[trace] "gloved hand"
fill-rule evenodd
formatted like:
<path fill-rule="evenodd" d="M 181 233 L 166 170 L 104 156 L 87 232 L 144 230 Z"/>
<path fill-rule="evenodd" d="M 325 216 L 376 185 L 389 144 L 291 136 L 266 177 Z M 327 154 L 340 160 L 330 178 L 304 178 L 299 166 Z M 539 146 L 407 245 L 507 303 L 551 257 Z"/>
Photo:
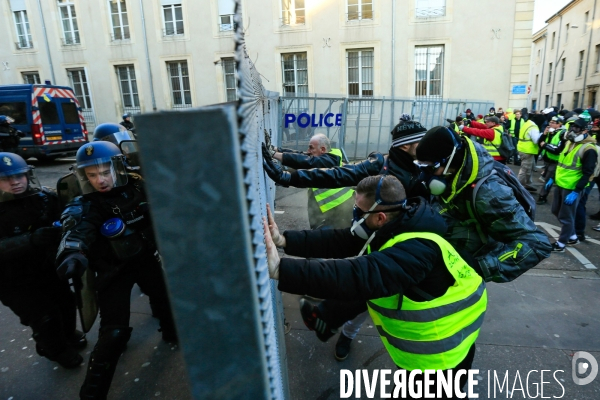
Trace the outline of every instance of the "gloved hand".
<path fill-rule="evenodd" d="M 464 125 L 460 124 L 462 125 L 459 125 L 459 130 L 462 132 L 464 128 Z"/>
<path fill-rule="evenodd" d="M 274 154 L 270 149 L 265 143 L 261 143 L 262 154 L 264 159 L 267 160 L 272 160 Z"/>
<path fill-rule="evenodd" d="M 554 180 L 551 178 L 549 179 L 548 180 L 545 185 L 545 191 L 548 192 L 553 184 Z"/>
<path fill-rule="evenodd" d="M 283 186 L 288 187 L 291 179 L 291 174 L 288 172 L 283 170 L 280 164 L 274 162 L 274 160 L 270 157 L 264 157 L 264 150 L 263 152 L 263 167 L 265 171 L 273 181 Z"/>
<path fill-rule="evenodd" d="M 71 278 L 75 276 L 81 277 L 84 273 L 88 266 L 89 262 L 86 256 L 81 253 L 72 253 L 66 257 L 58 267 L 57 269 L 57 273 L 60 278 L 65 280 Z"/>
<path fill-rule="evenodd" d="M 579 193 L 578 193 L 574 191 L 570 193 L 565 197 L 564 204 L 569 205 L 573 204 L 577 199 L 579 197 Z"/>
<path fill-rule="evenodd" d="M 21 132 L 23 131 L 17 130 L 16 133 L 18 136 L 22 138 L 26 136 L 25 133 Z"/>
<path fill-rule="evenodd" d="M 43 227 L 36 230 L 31 234 L 30 239 L 32 245 L 40 247 L 53 247 L 57 248 L 60 242 L 62 235 L 62 227 Z"/>

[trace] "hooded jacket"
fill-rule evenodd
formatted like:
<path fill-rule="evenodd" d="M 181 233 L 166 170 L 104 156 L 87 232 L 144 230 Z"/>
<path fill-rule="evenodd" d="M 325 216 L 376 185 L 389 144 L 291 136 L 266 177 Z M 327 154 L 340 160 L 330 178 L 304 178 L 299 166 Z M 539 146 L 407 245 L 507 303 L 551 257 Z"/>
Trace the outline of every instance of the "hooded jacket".
<path fill-rule="evenodd" d="M 438 197 L 432 207 L 444 217 L 448 226 L 448 231 L 445 237 L 455 248 L 472 255 L 480 268 L 480 272 L 486 281 L 509 282 L 535 266 L 544 259 L 550 256 L 551 246 L 546 235 L 539 230 L 516 199 L 512 190 L 497 175 L 492 175 L 483 183 L 478 191 L 474 206 L 477 211 L 473 214 L 479 216 L 479 221 L 472 219 L 467 206 L 472 202 L 470 186 L 482 178 L 492 174 L 494 160 L 483 147 L 467 138 L 462 139 L 466 145 L 463 162 L 449 183 L 445 193 Z"/>
<path fill-rule="evenodd" d="M 455 281 L 446 268 L 439 246 L 432 241 L 424 239 L 408 239 L 382 251 L 372 251 L 369 255 L 357 256 L 367 240 L 353 236 L 349 229 L 289 231 L 283 232 L 287 242 L 285 249 L 286 254 L 306 258 L 281 258 L 279 270 L 279 290 L 296 294 L 308 294 L 316 297 L 341 300 L 365 300 L 386 297 L 397 294 L 404 295 L 416 301 L 425 300 L 410 290 L 415 286 L 434 297 L 441 297 Z M 413 198 L 408 200 L 408 210 L 376 231 L 375 236 L 370 245 L 372 250 L 378 249 L 391 238 L 406 232 L 430 232 L 443 236 L 446 230 L 444 219 L 431 208 L 423 198 Z"/>

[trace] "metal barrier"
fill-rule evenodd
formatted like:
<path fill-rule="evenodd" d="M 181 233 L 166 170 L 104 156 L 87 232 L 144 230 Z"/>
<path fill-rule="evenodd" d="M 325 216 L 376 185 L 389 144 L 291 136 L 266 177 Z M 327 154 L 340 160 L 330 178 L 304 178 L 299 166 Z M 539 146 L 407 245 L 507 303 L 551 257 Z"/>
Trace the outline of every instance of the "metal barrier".
<path fill-rule="evenodd" d="M 358 98 L 339 96 L 321 96 L 316 94 L 304 96 L 281 96 L 280 103 L 279 142 L 285 147 L 302 150 L 306 149 L 310 137 L 315 134 L 322 133 L 329 137 L 333 145 L 343 149 L 347 158 L 351 160 L 365 159 L 370 152 L 376 151 L 386 153 L 390 147 L 392 129 L 398 122 L 401 115 L 407 113 L 427 128 L 448 124 L 446 119 L 452 119 L 469 108 L 475 114 L 487 114 L 489 108 L 494 105 L 492 101 L 457 99 L 403 98 Z"/>

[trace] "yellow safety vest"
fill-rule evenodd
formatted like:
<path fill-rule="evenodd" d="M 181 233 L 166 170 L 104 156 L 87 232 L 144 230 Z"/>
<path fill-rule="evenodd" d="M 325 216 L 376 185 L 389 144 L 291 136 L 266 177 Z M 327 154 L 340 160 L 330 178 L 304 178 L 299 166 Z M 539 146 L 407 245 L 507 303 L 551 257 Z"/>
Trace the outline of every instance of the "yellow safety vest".
<path fill-rule="evenodd" d="M 354 190 L 348 187 L 341 188 L 325 189 L 317 188 L 313 188 L 313 194 L 318 205 L 322 213 L 324 213 L 342 204 L 353 196 Z M 340 157 L 340 166 L 342 166 L 342 153 L 340 149 L 332 148 L 330 153 Z"/>
<path fill-rule="evenodd" d="M 561 137 L 564 133 L 566 131 L 562 128 L 558 128 L 554 133 L 554 137 L 553 135 L 552 138 L 549 143 L 548 141 L 547 143 L 557 146 L 560 144 Z M 559 154 L 553 154 L 543 149 L 542 154 L 543 155 L 544 155 L 550 159 L 551 160 L 558 161 L 560 156 Z"/>
<path fill-rule="evenodd" d="M 490 141 L 484 138 L 483 145 L 488 152 L 492 157 L 499 157 L 501 156 L 498 150 L 499 147 L 502 143 L 502 138 L 503 128 L 498 125 L 491 128 L 495 131 L 495 135 L 493 141 Z"/>
<path fill-rule="evenodd" d="M 367 302 L 370 314 L 379 332 L 381 338 L 393 361 L 400 367 L 407 370 L 423 369 L 435 369 L 444 370 L 456 367 L 465 357 L 477 338 L 484 318 L 487 302 L 487 294 L 485 284 L 480 276 L 461 258 L 457 252 L 444 238 L 432 233 L 412 232 L 398 235 L 386 242 L 379 250 L 383 250 L 407 239 L 420 238 L 434 241 L 440 248 L 447 268 L 456 281 L 443 296 L 429 301 L 417 302 L 404 296 L 399 310 L 400 294 Z"/>
<path fill-rule="evenodd" d="M 517 146 L 517 151 L 528 154 L 538 154 L 539 148 L 538 144 L 533 142 L 529 133 L 532 128 L 536 128 L 537 130 L 537 126 L 532 120 L 528 120 L 521 123 L 518 137 L 519 139 Z"/>
<path fill-rule="evenodd" d="M 570 150 L 568 145 L 560 155 L 556 172 L 555 179 L 557 185 L 564 189 L 573 190 L 582 177 L 582 166 L 581 159 L 585 151 L 592 149 L 596 150 L 596 147 L 594 143 L 587 143 L 583 144 L 577 144 Z"/>

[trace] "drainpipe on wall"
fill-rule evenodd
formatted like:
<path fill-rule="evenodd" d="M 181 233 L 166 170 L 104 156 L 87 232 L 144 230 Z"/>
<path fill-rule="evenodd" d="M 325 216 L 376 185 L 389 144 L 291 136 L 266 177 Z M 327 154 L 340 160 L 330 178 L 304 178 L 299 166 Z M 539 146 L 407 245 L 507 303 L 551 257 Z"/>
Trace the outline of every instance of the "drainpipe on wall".
<path fill-rule="evenodd" d="M 391 117 L 390 126 L 392 127 L 395 125 L 394 112 L 395 83 L 395 27 L 396 5 L 396 1 L 392 0 L 392 42 L 391 40 L 392 48 L 391 55 L 392 59 L 391 66 L 391 97 L 390 108 L 391 106 L 390 119 Z"/>
<path fill-rule="evenodd" d="M 52 84 L 57 85 L 58 83 L 56 80 L 54 72 L 50 49 L 49 46 L 48 38 L 46 29 L 44 17 L 41 4 L 41 0 L 37 0 L 39 9 L 42 25 L 44 37 L 47 53 L 52 80 Z"/>
<path fill-rule="evenodd" d="M 584 75 L 583 85 L 582 89 L 581 102 L 580 106 L 583 108 L 585 99 L 585 93 L 587 76 L 589 64 L 589 59 L 591 47 L 592 37 L 594 25 L 595 13 L 596 8 L 597 0 L 595 0 L 593 10 L 592 17 L 591 22 L 592 20 L 592 25 L 590 29 L 589 37 L 587 54 L 586 59 L 586 63 Z M 595 107 L 592 103 L 591 107 Z"/>
<path fill-rule="evenodd" d="M 560 45 L 560 40 L 562 28 L 562 15 L 560 16 L 559 27 L 559 31 L 558 38 L 556 44 L 556 55 L 554 65 L 554 73 L 552 77 L 551 76 L 552 82 L 552 87 L 550 97 L 550 104 L 551 106 L 554 100 L 553 97 L 556 76 L 558 69 L 558 53 Z M 560 108 L 560 104 L 556 105 Z M 561 57 L 564 52 L 564 50 L 562 54 L 561 52 Z"/>
<path fill-rule="evenodd" d="M 539 90 L 538 101 L 539 103 L 538 110 L 542 109 L 541 103 L 542 105 L 542 89 L 544 80 L 543 79 L 545 67 L 545 58 L 547 50 L 547 31 L 544 35 L 545 38 L 544 53 L 542 61 L 542 69 L 538 83 L 539 85 Z"/>
<path fill-rule="evenodd" d="M 149 52 L 145 22 L 144 9 L 143 4 L 143 0 L 140 0 L 140 8 L 142 23 L 143 34 L 146 56 L 147 66 L 149 73 L 150 88 L 151 92 L 152 107 L 153 111 L 157 111 L 155 96 L 153 85 L 153 79 L 151 66 Z"/>

